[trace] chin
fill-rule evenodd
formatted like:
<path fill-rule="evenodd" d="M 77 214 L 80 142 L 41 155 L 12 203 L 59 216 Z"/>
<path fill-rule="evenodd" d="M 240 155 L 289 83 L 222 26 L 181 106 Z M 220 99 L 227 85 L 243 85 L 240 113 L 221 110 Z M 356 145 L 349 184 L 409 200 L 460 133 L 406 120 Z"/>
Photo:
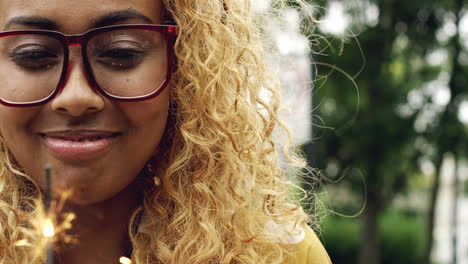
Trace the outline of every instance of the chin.
<path fill-rule="evenodd" d="M 135 188 L 136 184 L 120 182 L 120 185 L 106 184 L 104 185 L 96 184 L 92 181 L 76 181 L 76 178 L 73 182 L 68 181 L 65 185 L 54 186 L 54 197 L 57 199 L 62 199 L 65 194 L 67 203 L 80 206 L 103 205 L 107 203 L 127 197 L 136 197 L 137 193 Z"/>

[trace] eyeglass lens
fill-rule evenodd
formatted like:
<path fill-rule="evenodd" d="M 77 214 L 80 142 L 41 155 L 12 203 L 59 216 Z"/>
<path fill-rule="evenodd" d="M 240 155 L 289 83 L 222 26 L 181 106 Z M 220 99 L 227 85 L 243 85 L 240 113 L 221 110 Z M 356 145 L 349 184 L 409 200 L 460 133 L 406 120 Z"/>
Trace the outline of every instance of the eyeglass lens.
<path fill-rule="evenodd" d="M 94 36 L 88 43 L 87 56 L 94 76 L 99 86 L 108 94 L 118 97 L 131 98 L 147 96 L 158 90 L 165 80 L 168 66 L 166 42 L 164 34 L 159 32 L 133 29 L 123 29 L 108 32 Z"/>
<path fill-rule="evenodd" d="M 86 52 L 88 63 L 97 85 L 106 93 L 114 97 L 125 98 L 138 98 L 153 94 L 161 87 L 166 78 L 168 67 L 166 38 L 164 34 L 159 32 L 141 29 L 120 29 L 100 33 L 92 36 L 88 42 Z M 53 93 L 59 84 L 65 59 L 65 49 L 61 41 L 51 36 L 38 34 L 23 34 L 0 38 L 0 79 L 3 83 L 0 87 L 0 98 L 11 103 L 30 103 L 47 98 Z"/>
<path fill-rule="evenodd" d="M 53 93 L 59 82 L 64 61 L 64 52 L 62 43 L 58 39 L 43 35 L 31 35 L 17 35 L 0 38 L 0 79 L 3 83 L 0 87 L 0 97 L 9 102 L 19 103 L 37 101 L 47 97 Z"/>

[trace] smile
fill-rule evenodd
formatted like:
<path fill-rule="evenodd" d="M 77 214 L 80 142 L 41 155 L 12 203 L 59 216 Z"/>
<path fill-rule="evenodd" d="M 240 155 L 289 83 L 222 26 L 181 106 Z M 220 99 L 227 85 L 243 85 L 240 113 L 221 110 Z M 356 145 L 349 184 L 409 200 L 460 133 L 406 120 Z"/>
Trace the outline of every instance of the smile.
<path fill-rule="evenodd" d="M 116 138 L 122 135 L 122 133 L 116 133 L 103 131 L 83 130 L 77 131 L 66 131 L 42 133 L 38 134 L 42 137 L 46 146 L 52 153 L 56 157 L 63 160 L 81 160 L 95 158 L 102 153 L 106 152 L 109 149 Z"/>

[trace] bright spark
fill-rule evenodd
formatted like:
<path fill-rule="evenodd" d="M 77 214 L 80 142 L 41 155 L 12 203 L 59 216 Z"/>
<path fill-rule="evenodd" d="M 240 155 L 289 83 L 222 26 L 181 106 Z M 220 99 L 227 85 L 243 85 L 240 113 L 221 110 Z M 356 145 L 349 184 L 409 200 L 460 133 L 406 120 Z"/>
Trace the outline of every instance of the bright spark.
<path fill-rule="evenodd" d="M 54 236 L 55 235 L 55 231 L 54 226 L 51 219 L 46 219 L 43 231 L 43 235 L 48 238 L 50 238 Z"/>
<path fill-rule="evenodd" d="M 132 262 L 129 258 L 121 256 L 119 260 L 121 264 L 131 264 Z"/>

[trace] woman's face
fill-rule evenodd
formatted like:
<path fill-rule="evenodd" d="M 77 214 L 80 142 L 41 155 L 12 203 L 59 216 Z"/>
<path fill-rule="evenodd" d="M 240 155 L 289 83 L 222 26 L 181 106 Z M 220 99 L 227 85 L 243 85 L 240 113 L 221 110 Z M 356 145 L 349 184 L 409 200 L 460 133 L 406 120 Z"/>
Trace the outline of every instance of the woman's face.
<path fill-rule="evenodd" d="M 53 190 L 72 189 L 74 194 L 70 199 L 73 203 L 87 205 L 107 200 L 125 189 L 136 177 L 157 147 L 162 137 L 168 115 L 169 87 L 156 97 L 148 100 L 135 102 L 121 102 L 113 101 L 92 90 L 88 82 L 80 53 L 80 46 L 70 46 L 70 55 L 66 83 L 64 89 L 52 100 L 45 104 L 38 106 L 17 108 L 0 105 L 0 132 L 19 166 L 41 186 L 45 186 L 44 167 L 46 163 L 52 165 Z M 162 23 L 161 16 L 163 7 L 161 0 L 82 0 L 78 1 L 62 0 L 0 0 L 0 27 L 4 30 L 33 29 L 48 29 L 52 28 L 65 34 L 82 34 L 99 24 Z"/>

